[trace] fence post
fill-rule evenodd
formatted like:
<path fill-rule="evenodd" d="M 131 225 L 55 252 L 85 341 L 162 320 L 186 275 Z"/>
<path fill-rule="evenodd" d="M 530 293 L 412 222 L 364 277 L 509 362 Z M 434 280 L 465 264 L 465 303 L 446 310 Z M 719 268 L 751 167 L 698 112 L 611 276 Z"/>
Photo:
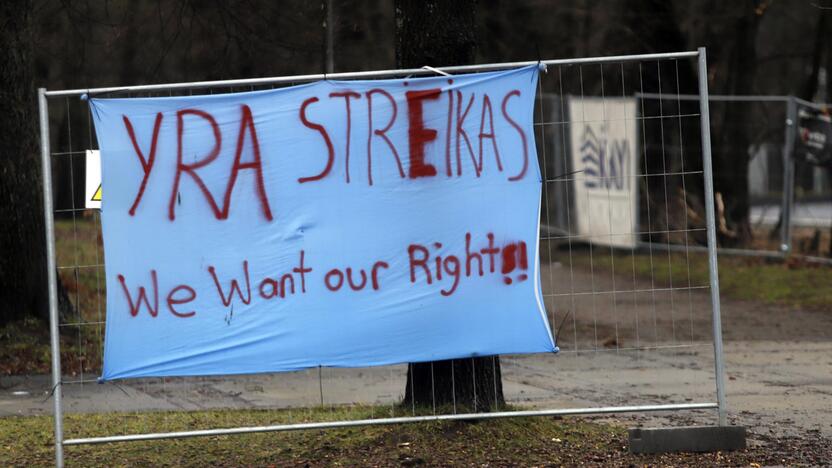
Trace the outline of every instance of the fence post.
<path fill-rule="evenodd" d="M 49 317 L 52 369 L 52 387 L 54 410 L 55 464 L 60 468 L 64 466 L 63 451 L 62 400 L 61 373 L 58 306 L 57 295 L 57 276 L 54 229 L 50 148 L 48 106 L 45 88 L 38 88 L 38 97 L 41 155 L 43 194 L 43 210 L 44 214 L 48 288 Z"/>
<path fill-rule="evenodd" d="M 780 248 L 784 255 L 788 255 L 791 250 L 791 218 L 794 200 L 794 192 L 795 164 L 793 156 L 797 126 L 797 105 L 795 97 L 790 95 L 787 102 L 786 131 L 784 140 L 783 157 L 783 197 L 781 211 L 781 244 Z"/>
<path fill-rule="evenodd" d="M 702 149 L 704 180 L 709 266 L 710 290 L 711 296 L 716 386 L 718 409 L 718 419 L 720 427 L 727 425 L 723 352 L 717 254 L 715 224 L 713 178 L 709 110 L 709 102 L 706 49 L 700 46 L 698 61 L 698 76 Z"/>

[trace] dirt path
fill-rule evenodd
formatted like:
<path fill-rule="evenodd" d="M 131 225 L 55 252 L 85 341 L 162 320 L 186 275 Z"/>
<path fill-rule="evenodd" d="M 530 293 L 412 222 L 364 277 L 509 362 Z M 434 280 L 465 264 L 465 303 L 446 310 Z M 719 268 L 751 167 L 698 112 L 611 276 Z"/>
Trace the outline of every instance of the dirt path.
<path fill-rule="evenodd" d="M 609 271 L 591 271 L 587 269 L 569 268 L 568 264 L 553 262 L 551 267 L 542 266 L 541 279 L 548 310 L 555 312 L 554 324 L 563 324 L 559 333 L 559 346 L 565 350 L 584 349 L 600 348 L 620 348 L 677 345 L 711 341 L 712 331 L 710 290 L 708 284 L 689 284 L 686 277 L 674 278 L 673 284 L 633 277 L 626 263 L 616 265 L 617 275 L 613 276 Z M 723 337 L 725 342 L 738 341 L 766 342 L 775 341 L 800 343 L 832 341 L 832 311 L 804 310 L 730 299 L 723 297 L 721 301 Z M 656 255 L 655 269 L 666 268 L 667 261 Z"/>

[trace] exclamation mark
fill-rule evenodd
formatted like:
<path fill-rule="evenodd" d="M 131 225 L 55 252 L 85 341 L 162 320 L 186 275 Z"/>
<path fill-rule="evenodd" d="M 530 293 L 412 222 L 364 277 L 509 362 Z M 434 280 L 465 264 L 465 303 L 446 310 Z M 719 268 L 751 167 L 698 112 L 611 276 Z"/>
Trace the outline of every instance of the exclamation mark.
<path fill-rule="evenodd" d="M 526 271 L 528 267 L 526 243 L 522 241 L 509 244 L 502 248 L 502 262 L 501 273 L 505 275 L 503 280 L 506 285 L 510 285 L 513 281 L 509 274 L 518 268 L 522 271 Z M 517 277 L 517 282 L 521 282 L 529 278 L 525 272 L 521 272 Z"/>

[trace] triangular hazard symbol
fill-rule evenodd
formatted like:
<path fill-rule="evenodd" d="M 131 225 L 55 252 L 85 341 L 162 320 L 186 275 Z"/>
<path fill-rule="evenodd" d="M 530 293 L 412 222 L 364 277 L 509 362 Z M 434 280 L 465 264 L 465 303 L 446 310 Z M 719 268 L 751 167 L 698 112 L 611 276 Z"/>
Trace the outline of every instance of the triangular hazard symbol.
<path fill-rule="evenodd" d="M 98 188 L 91 199 L 91 201 L 101 201 L 101 195 L 102 189 L 100 184 Z"/>

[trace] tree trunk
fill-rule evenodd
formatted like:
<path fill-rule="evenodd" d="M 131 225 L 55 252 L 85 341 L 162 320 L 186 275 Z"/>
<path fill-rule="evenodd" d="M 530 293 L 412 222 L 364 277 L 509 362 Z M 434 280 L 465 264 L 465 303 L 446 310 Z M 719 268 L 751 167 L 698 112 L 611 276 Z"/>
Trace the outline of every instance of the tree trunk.
<path fill-rule="evenodd" d="M 474 61 L 476 40 L 475 31 L 476 0 L 443 1 L 439 0 L 396 0 L 394 4 L 396 32 L 396 59 L 398 68 L 417 68 L 425 65 L 438 66 L 469 64 Z M 455 411 L 486 411 L 495 409 L 504 404 L 499 356 L 482 357 L 409 364 L 407 381 L 403 406 L 416 406 Z"/>
<path fill-rule="evenodd" d="M 815 36 L 815 40 L 812 49 L 811 68 L 801 89 L 799 97 L 809 101 L 813 100 L 820 84 L 819 76 L 821 67 L 821 59 L 828 40 L 827 31 L 827 15 L 821 12 L 818 19 Z"/>
<path fill-rule="evenodd" d="M 830 45 L 829 41 L 826 41 L 825 46 L 825 59 L 826 81 L 826 85 L 825 102 L 832 102 L 832 45 Z M 828 248 L 828 256 L 832 259 L 832 223 L 830 223 L 830 236 Z M 831 184 L 832 182 L 832 167 L 827 167 L 827 173 Z M 824 15 L 830 15 L 831 13 L 828 9 L 821 12 Z M 826 24 L 829 24 L 828 20 Z"/>
<path fill-rule="evenodd" d="M 31 2 L 0 2 L 0 45 L 0 100 L 7 110 L 0 115 L 0 220 L 3 224 L 0 236 L 0 324 L 30 316 L 45 317 L 48 311 L 40 168 L 36 139 L 36 121 L 31 46 L 33 40 L 31 18 L 33 7 Z"/>
<path fill-rule="evenodd" d="M 721 244 L 729 246 L 744 246 L 749 244 L 752 239 L 750 220 L 749 188 L 748 181 L 749 148 L 752 140 L 750 126 L 741 124 L 751 119 L 748 106 L 737 105 L 724 105 L 724 113 L 716 119 L 724 124 L 714 127 L 714 190 L 722 195 L 725 205 L 725 216 L 729 231 L 733 234 L 720 236 Z M 757 12 L 759 6 L 756 1 L 730 3 L 725 12 L 736 18 L 730 39 L 724 41 L 717 53 L 716 62 L 721 62 L 722 70 L 717 69 L 717 73 L 722 72 L 726 78 L 724 87 L 716 89 L 715 93 L 728 94 L 753 94 L 754 79 L 756 71 L 756 40 L 760 17 Z"/>
<path fill-rule="evenodd" d="M 700 172 L 702 167 L 699 127 L 686 120 L 683 125 L 675 118 L 652 118 L 661 115 L 696 115 L 699 111 L 698 101 L 643 99 L 638 105 L 644 119 L 639 124 L 643 140 L 643 158 L 636 158 L 640 173 L 653 176 L 640 178 L 640 219 L 644 220 L 647 233 L 643 240 L 654 243 L 665 242 L 678 243 L 693 242 L 706 243 L 705 236 L 698 232 L 688 233 L 682 231 L 704 227 L 700 220 L 704 219 L 704 188 Z M 645 48 L 644 52 L 676 52 L 690 48 L 680 26 L 680 15 L 674 8 L 674 3 L 661 0 L 627 0 L 622 3 L 621 22 L 631 35 L 623 40 L 615 36 L 610 48 L 621 54 L 631 52 L 628 48 L 634 42 Z M 671 97 L 677 94 L 698 94 L 696 71 L 691 60 L 645 62 L 628 69 L 629 73 L 625 78 L 628 83 L 636 83 L 638 91 L 663 94 Z M 698 220 L 690 217 L 687 210 L 694 210 L 700 215 Z M 663 175 L 669 173 L 689 173 L 681 177 Z"/>
<path fill-rule="evenodd" d="M 505 405 L 501 376 L 501 370 L 499 356 L 482 357 L 409 364 L 407 384 L 403 406 L 408 408 L 412 406 L 430 409 L 436 408 L 437 412 L 464 412 L 468 411 L 481 412 L 496 410 Z"/>
<path fill-rule="evenodd" d="M 0 325 L 30 317 L 44 319 L 48 318 L 48 297 L 42 191 L 41 167 L 38 149 L 36 101 L 33 83 L 32 24 L 33 4 L 29 1 L 19 2 L 0 2 L 0 45 L 0 64 L 0 100 L 6 107 L 6 113 L 0 114 L 0 220 L 3 224 L 0 235 Z M 58 287 L 59 310 L 64 316 L 74 310 L 65 290 L 59 280 Z"/>

